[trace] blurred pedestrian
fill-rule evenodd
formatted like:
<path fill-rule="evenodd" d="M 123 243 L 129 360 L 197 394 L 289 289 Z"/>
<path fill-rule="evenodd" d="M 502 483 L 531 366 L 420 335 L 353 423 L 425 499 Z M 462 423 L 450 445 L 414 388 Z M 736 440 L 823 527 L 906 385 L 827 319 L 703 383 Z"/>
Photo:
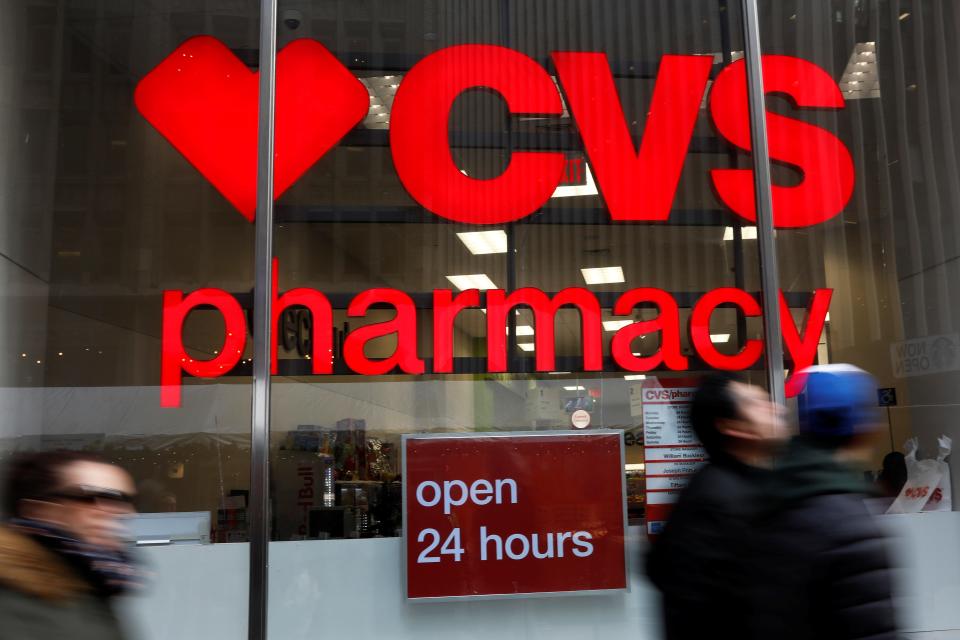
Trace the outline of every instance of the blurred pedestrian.
<path fill-rule="evenodd" d="M 792 440 L 771 475 L 764 506 L 754 528 L 752 587 L 750 603 L 752 637 L 767 640 L 851 640 L 855 639 L 888 640 L 897 637 L 892 598 L 892 570 L 884 536 L 863 502 L 872 489 L 855 466 L 856 461 L 868 462 L 872 435 L 879 425 L 875 411 L 877 382 L 867 373 L 849 365 L 813 366 L 797 373 L 805 383 L 798 398 L 799 434 Z"/>
<path fill-rule="evenodd" d="M 120 517 L 132 513 L 133 481 L 125 471 L 89 455 L 71 452 L 42 452 L 16 455 L 9 465 L 3 491 L 6 520 L 0 527 L 0 640 L 119 640 L 125 637 L 111 606 L 111 599 L 139 584 L 139 572 L 130 561 L 122 546 Z"/>
<path fill-rule="evenodd" d="M 663 621 L 667 640 L 700 639 L 714 637 L 741 637 L 744 627 L 744 603 L 746 586 L 742 581 L 750 550 L 747 544 L 750 520 L 757 501 L 757 492 L 774 447 L 779 443 L 777 410 L 761 388 L 746 384 L 735 374 L 724 372 L 709 375 L 702 380 L 692 400 L 690 417 L 694 430 L 709 456 L 709 462 L 695 474 L 675 505 L 662 533 L 655 539 L 647 561 L 647 574 L 662 593 Z"/>
<path fill-rule="evenodd" d="M 876 481 L 877 485 L 883 496 L 890 498 L 895 498 L 899 495 L 905 484 L 908 476 L 905 457 L 903 453 L 898 451 L 892 451 L 883 458 L 882 464 L 882 468 Z"/>

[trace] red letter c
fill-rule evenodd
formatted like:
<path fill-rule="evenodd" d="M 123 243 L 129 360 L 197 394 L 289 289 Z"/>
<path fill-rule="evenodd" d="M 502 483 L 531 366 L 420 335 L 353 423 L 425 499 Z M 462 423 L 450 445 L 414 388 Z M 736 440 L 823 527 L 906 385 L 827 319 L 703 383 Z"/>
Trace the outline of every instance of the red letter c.
<path fill-rule="evenodd" d="M 459 45 L 446 48 L 427 56 L 408 72 L 396 94 L 391 112 L 390 141 L 396 171 L 407 192 L 425 208 L 447 219 L 470 224 L 494 224 L 512 221 L 533 213 L 548 200 L 560 182 L 564 167 L 563 153 L 518 151 L 513 153 L 507 168 L 499 177 L 487 180 L 468 177 L 461 172 L 454 162 L 449 146 L 448 126 L 449 114 L 457 97 L 467 89 L 484 87 L 496 90 L 503 96 L 511 113 L 562 114 L 562 104 L 556 86 L 544 69 L 528 56 L 504 47 L 488 45 Z"/>

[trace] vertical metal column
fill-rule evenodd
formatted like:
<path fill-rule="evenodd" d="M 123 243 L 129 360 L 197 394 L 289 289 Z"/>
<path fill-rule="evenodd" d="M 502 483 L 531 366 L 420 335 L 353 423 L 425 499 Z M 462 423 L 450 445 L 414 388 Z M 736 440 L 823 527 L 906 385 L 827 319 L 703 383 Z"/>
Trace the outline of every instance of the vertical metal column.
<path fill-rule="evenodd" d="M 721 52 L 724 69 L 732 63 L 732 47 L 730 28 L 731 19 L 728 0 L 718 0 L 718 12 L 720 20 Z M 733 237 L 734 286 L 739 289 L 745 289 L 745 270 L 743 229 L 742 225 L 738 224 L 732 227 Z M 747 327 L 746 317 L 742 314 L 737 314 L 737 344 L 739 349 L 743 348 L 747 340 Z M 731 166 L 736 166 L 738 153 L 732 148 L 726 153 Z"/>
<path fill-rule="evenodd" d="M 255 229 L 255 279 L 253 319 L 253 380 L 251 422 L 250 479 L 250 503 L 248 513 L 248 526 L 250 541 L 248 619 L 248 639 L 265 640 L 267 633 L 269 516 L 269 467 L 270 373 L 272 332 L 271 317 L 273 231 L 274 83 L 276 51 L 277 0 L 261 0 L 257 177 L 257 205 Z"/>
<path fill-rule="evenodd" d="M 780 327 L 779 292 L 779 282 L 774 234 L 771 179 L 761 59 L 761 48 L 757 0 L 741 0 L 743 17 L 745 53 L 752 148 L 755 177 L 756 221 L 760 268 L 764 337 L 769 391 L 773 400 L 780 404 L 785 403 L 783 355 Z"/>

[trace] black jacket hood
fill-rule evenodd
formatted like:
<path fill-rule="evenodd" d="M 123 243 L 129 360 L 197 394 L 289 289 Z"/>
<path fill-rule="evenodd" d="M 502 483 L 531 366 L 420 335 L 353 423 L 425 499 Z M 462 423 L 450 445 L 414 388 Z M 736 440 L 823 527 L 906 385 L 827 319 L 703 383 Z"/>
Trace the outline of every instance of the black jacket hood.
<path fill-rule="evenodd" d="M 791 440 L 775 464 L 774 472 L 770 474 L 762 511 L 766 514 L 775 513 L 812 497 L 834 494 L 858 494 L 867 495 L 872 493 L 871 487 L 855 469 L 835 458 L 836 449 L 800 436 Z"/>

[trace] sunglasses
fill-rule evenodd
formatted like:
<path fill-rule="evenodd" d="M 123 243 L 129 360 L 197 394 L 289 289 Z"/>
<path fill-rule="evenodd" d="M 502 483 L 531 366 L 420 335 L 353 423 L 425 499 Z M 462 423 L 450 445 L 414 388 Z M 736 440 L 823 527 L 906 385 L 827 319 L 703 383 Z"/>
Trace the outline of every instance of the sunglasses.
<path fill-rule="evenodd" d="M 105 508 L 127 508 L 131 507 L 136 496 L 122 491 L 106 488 L 81 485 L 56 492 L 48 496 L 51 498 L 70 501 Z"/>

